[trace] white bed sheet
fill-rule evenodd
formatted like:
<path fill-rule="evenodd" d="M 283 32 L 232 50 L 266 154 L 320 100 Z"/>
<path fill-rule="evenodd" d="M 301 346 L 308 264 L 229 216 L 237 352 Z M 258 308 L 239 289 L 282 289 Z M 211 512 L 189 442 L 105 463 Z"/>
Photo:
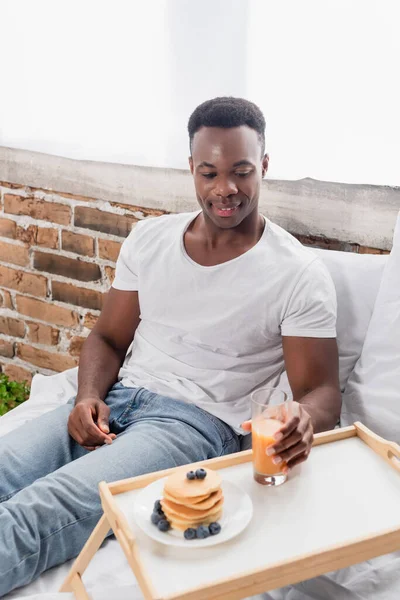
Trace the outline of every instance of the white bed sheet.
<path fill-rule="evenodd" d="M 398 552 L 384 556 L 326 575 L 292 586 L 257 596 L 254 600 L 400 600 L 400 550 Z M 111 597 L 115 600 L 142 600 L 143 597 L 116 539 L 110 539 L 105 541 L 93 559 L 84 575 L 85 584 L 93 600 L 104 600 Z M 50 377 L 39 375 L 35 376 L 32 383 L 31 398 L 22 405 L 0 418 L 0 437 L 22 425 L 25 421 L 33 419 L 66 402 L 76 391 L 76 368 L 63 373 Z M 45 573 L 28 586 L 15 590 L 2 599 L 7 600 L 73 600 L 73 594 L 59 594 L 58 590 L 69 571 L 72 560 Z"/>

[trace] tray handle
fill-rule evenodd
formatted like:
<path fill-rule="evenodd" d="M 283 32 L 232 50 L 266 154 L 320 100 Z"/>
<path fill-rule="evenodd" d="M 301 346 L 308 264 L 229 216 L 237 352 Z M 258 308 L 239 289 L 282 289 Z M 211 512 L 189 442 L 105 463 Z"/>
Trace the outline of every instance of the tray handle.
<path fill-rule="evenodd" d="M 135 538 L 125 516 L 117 505 L 109 488 L 106 482 L 99 482 L 99 489 L 104 511 L 116 537 L 141 588 L 145 600 L 155 600 L 156 594 L 151 581 L 146 575 L 138 550 Z"/>
<path fill-rule="evenodd" d="M 399 472 L 400 472 L 400 447 L 397 443 L 389 441 L 377 435 L 360 422 L 355 422 L 354 425 L 357 431 L 357 435 L 372 449 L 384 459 L 388 464 Z"/>

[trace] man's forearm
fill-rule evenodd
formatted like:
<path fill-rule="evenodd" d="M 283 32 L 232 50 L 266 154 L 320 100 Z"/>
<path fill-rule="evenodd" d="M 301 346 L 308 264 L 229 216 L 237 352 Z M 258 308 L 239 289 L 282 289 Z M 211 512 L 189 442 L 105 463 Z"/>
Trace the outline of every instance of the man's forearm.
<path fill-rule="evenodd" d="M 334 428 L 338 422 L 340 417 L 341 403 L 341 395 L 339 390 L 332 386 L 327 385 L 319 387 L 301 397 L 298 401 L 310 415 L 315 433 L 329 430 Z"/>
<path fill-rule="evenodd" d="M 78 373 L 78 392 L 76 402 L 83 398 L 96 397 L 104 400 L 109 390 L 117 379 L 119 370 L 125 357 L 125 353 L 119 352 L 102 337 L 93 331 L 86 340 L 81 351 L 79 368 Z"/>

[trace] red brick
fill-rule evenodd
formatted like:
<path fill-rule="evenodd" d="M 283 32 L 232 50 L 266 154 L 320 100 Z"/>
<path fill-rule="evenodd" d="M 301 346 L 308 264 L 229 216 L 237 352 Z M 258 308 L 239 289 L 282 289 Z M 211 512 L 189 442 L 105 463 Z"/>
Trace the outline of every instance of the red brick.
<path fill-rule="evenodd" d="M 25 337 L 25 325 L 23 320 L 16 319 L 9 317 L 0 316 L 0 333 L 10 336 L 15 337 Z"/>
<path fill-rule="evenodd" d="M 95 310 L 101 310 L 103 302 L 103 293 L 98 291 L 79 287 L 64 282 L 52 281 L 52 295 L 53 299 L 61 302 Z"/>
<path fill-rule="evenodd" d="M 74 336 L 71 341 L 69 347 L 69 355 L 77 357 L 81 354 L 82 347 L 87 338 L 78 336 Z"/>
<path fill-rule="evenodd" d="M 16 299 L 16 303 L 18 312 L 35 319 L 38 319 L 47 323 L 68 327 L 76 327 L 79 322 L 78 314 L 72 310 L 42 301 L 27 297 L 18 295 Z"/>
<path fill-rule="evenodd" d="M 18 292 L 40 297 L 45 297 L 47 288 L 47 279 L 43 276 L 17 270 L 1 265 L 0 266 L 0 287 L 10 288 L 18 291 Z"/>
<path fill-rule="evenodd" d="M 113 281 L 115 277 L 115 273 L 116 269 L 112 267 L 109 266 L 105 266 L 105 272 L 107 277 L 110 284 L 112 284 Z"/>
<path fill-rule="evenodd" d="M 391 252 L 387 250 L 383 250 L 375 248 L 362 246 L 359 246 L 358 251 L 358 253 L 363 254 L 375 254 L 377 255 L 388 254 Z"/>
<path fill-rule="evenodd" d="M 62 192 L 52 192 L 55 194 L 62 197 L 73 200 L 80 201 L 98 202 L 98 200 L 90 197 L 86 197 L 86 196 Z"/>
<path fill-rule="evenodd" d="M 22 382 L 26 382 L 29 387 L 32 380 L 33 374 L 32 372 L 18 365 L 8 363 L 3 365 L 2 370 L 9 378 L 10 380 L 15 381 Z"/>
<path fill-rule="evenodd" d="M 46 345 L 53 346 L 58 344 L 60 336 L 59 330 L 49 325 L 45 325 L 41 323 L 27 322 L 28 328 L 28 340 L 33 343 L 41 344 Z"/>
<path fill-rule="evenodd" d="M 9 340 L 0 339 L 0 355 L 8 358 L 12 358 L 14 355 L 14 346 L 13 342 L 7 341 Z"/>
<path fill-rule="evenodd" d="M 13 183 L 7 182 L 0 182 L 0 186 L 5 187 L 11 189 L 18 189 L 26 187 L 22 184 Z"/>
<path fill-rule="evenodd" d="M 70 224 L 71 219 L 71 208 L 67 205 L 39 200 L 32 197 L 26 198 L 12 194 L 4 194 L 4 212 L 19 215 L 27 215 L 35 219 L 44 220 L 64 225 Z"/>
<path fill-rule="evenodd" d="M 15 221 L 8 219 L 4 218 L 0 218 L 0 236 L 15 239 L 16 235 L 16 230 L 17 226 Z"/>
<path fill-rule="evenodd" d="M 74 226 L 79 227 L 86 228 L 97 231 L 122 237 L 126 237 L 130 232 L 134 223 L 138 221 L 138 219 L 130 215 L 119 215 L 89 207 L 77 206 L 75 210 Z"/>
<path fill-rule="evenodd" d="M 16 239 L 20 241 L 29 246 L 32 246 L 36 244 L 37 233 L 38 227 L 35 225 L 29 225 L 28 227 L 24 227 L 18 226 L 16 232 Z"/>
<path fill-rule="evenodd" d="M 131 212 L 139 212 L 146 217 L 149 216 L 153 217 L 156 216 L 161 216 L 169 213 L 170 212 L 158 209 L 140 207 L 142 206 L 130 205 L 126 204 L 117 202 L 110 202 L 110 205 L 114 207 L 118 207 Z"/>
<path fill-rule="evenodd" d="M 29 252 L 27 248 L 22 246 L 19 246 L 15 244 L 10 244 L 6 242 L 0 241 L 0 260 L 6 262 L 21 266 L 27 266 L 29 263 Z"/>
<path fill-rule="evenodd" d="M 45 228 L 39 227 L 37 232 L 36 241 L 36 245 L 54 249 L 58 248 L 58 230 L 53 228 Z"/>
<path fill-rule="evenodd" d="M 101 272 L 98 264 L 86 262 L 81 259 L 74 259 L 54 254 L 37 251 L 34 254 L 34 268 L 38 270 L 47 272 L 82 281 L 96 281 L 101 279 Z"/>
<path fill-rule="evenodd" d="M 324 236 L 310 236 L 299 234 L 292 233 L 292 235 L 298 239 L 302 244 L 308 247 L 313 247 L 325 249 L 329 250 L 333 250 L 351 252 L 355 252 L 356 250 L 355 245 L 337 240 L 325 238 Z"/>
<path fill-rule="evenodd" d="M 83 235 L 68 231 L 62 231 L 62 249 L 68 251 L 78 254 L 86 256 L 93 257 L 95 253 L 94 250 L 94 238 L 86 235 Z"/>
<path fill-rule="evenodd" d="M 99 257 L 111 261 L 116 262 L 122 245 L 122 243 L 111 240 L 103 239 L 98 239 L 98 251 Z"/>
<path fill-rule="evenodd" d="M 16 355 L 23 360 L 39 367 L 48 369 L 59 372 L 75 367 L 78 364 L 76 359 L 66 354 L 61 354 L 56 351 L 52 352 L 41 349 L 22 343 L 16 343 Z"/>
<path fill-rule="evenodd" d="M 0 306 L 13 310 L 14 308 L 11 295 L 9 291 L 5 290 L 0 290 Z"/>
<path fill-rule="evenodd" d="M 91 313 L 87 313 L 84 318 L 84 327 L 86 327 L 89 329 L 93 329 L 98 319 L 98 315 L 95 315 Z"/>

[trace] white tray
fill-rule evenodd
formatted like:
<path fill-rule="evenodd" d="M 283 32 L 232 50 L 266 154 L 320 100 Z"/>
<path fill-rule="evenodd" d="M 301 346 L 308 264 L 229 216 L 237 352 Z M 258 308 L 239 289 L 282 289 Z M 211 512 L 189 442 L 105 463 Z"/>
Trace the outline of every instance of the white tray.
<path fill-rule="evenodd" d="M 376 436 L 361 424 L 350 427 L 316 436 L 315 445 L 307 462 L 294 469 L 285 485 L 274 488 L 258 485 L 252 478 L 251 451 L 199 463 L 219 470 L 223 480 L 232 482 L 243 489 L 252 499 L 254 512 L 249 526 L 234 539 L 210 547 L 185 549 L 160 544 L 147 536 L 135 523 L 133 509 L 136 496 L 142 487 L 172 471 L 159 472 L 107 485 L 100 484 L 105 515 L 101 535 L 112 525 L 147 600 L 240 599 L 356 563 L 400 548 L 400 447 Z M 71 571 L 61 591 L 74 590 L 80 599 L 88 596 L 79 594 L 84 588 L 80 576 L 100 544 L 90 539 Z"/>

